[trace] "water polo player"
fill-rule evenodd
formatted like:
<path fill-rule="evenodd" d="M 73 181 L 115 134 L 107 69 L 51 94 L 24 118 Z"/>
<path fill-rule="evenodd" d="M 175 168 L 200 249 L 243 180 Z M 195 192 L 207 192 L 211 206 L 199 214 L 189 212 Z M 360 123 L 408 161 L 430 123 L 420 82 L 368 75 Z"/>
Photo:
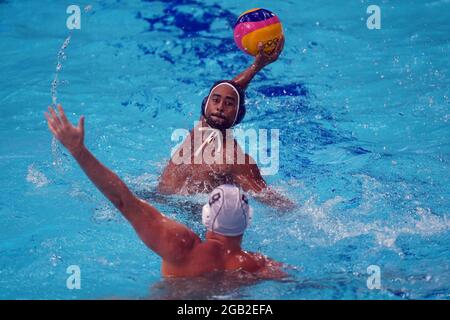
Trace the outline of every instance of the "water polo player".
<path fill-rule="evenodd" d="M 288 209 L 293 207 L 293 203 L 288 199 L 267 186 L 256 163 L 249 155 L 244 153 L 232 135 L 232 130 L 227 130 L 241 122 L 245 115 L 245 90 L 252 79 L 262 68 L 277 60 L 283 48 L 285 38 L 281 38 L 276 47 L 268 54 L 260 43 L 259 51 L 250 67 L 230 81 L 226 80 L 216 82 L 202 102 L 200 122 L 191 131 L 175 153 L 161 175 L 158 188 L 159 192 L 166 194 L 190 194 L 204 192 L 208 193 L 221 184 L 237 184 L 246 192 L 252 192 L 255 197 L 264 203 L 274 206 L 280 209 Z M 212 154 L 210 161 L 205 158 L 205 154 Z M 179 161 L 183 159 L 188 161 Z"/>
<path fill-rule="evenodd" d="M 59 104 L 59 117 L 52 107 L 46 115 L 49 128 L 54 135 L 69 151 L 89 178 L 96 186 L 115 206 L 131 224 L 143 242 L 162 258 L 162 272 L 163 276 L 182 277 L 193 277 L 214 271 L 239 270 L 254 273 L 260 278 L 271 279 L 283 278 L 286 274 L 281 270 L 281 264 L 270 259 L 259 253 L 251 253 L 241 250 L 241 244 L 243 235 L 252 218 L 252 211 L 245 196 L 238 187 L 227 185 L 220 186 L 211 193 L 208 203 L 203 207 L 202 220 L 207 229 L 205 241 L 187 227 L 165 216 L 145 201 L 136 197 L 119 177 L 96 159 L 84 144 L 84 117 L 81 118 L 77 127 L 73 126 L 67 119 L 61 106 Z"/>

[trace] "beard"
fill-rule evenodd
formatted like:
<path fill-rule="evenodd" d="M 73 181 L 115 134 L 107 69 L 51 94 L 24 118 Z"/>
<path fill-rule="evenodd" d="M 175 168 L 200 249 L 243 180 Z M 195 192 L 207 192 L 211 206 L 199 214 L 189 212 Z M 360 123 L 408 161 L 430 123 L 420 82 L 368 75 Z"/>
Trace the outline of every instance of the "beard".
<path fill-rule="evenodd" d="M 204 118 L 206 118 L 206 122 L 212 127 L 220 130 L 224 130 L 230 128 L 231 126 L 227 118 L 225 118 L 225 116 L 217 114 L 211 114 L 207 117 Z"/>

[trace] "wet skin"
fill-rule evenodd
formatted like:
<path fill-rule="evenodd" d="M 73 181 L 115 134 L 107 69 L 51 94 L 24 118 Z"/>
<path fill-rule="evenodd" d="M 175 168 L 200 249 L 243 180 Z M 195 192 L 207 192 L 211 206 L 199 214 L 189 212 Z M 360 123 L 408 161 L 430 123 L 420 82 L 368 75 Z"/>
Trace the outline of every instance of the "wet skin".
<path fill-rule="evenodd" d="M 175 161 L 171 159 L 163 171 L 159 180 L 158 191 L 162 194 L 184 194 L 209 193 L 216 187 L 225 183 L 239 185 L 245 192 L 252 192 L 257 199 L 281 210 L 292 210 L 296 205 L 285 197 L 269 187 L 261 175 L 260 170 L 253 159 L 242 151 L 234 138 L 224 139 L 228 136 L 225 131 L 234 121 L 236 115 L 238 102 L 236 92 L 227 85 L 220 85 L 210 92 L 210 97 L 207 103 L 205 115 L 201 117 L 198 125 L 192 129 L 189 135 L 176 152 L 177 157 L 182 157 L 186 149 L 190 152 L 190 161 L 181 163 Z M 259 47 L 259 52 L 251 66 L 232 80 L 245 90 L 252 79 L 261 69 L 277 60 L 284 46 L 284 37 L 282 37 L 273 51 L 269 53 L 264 52 L 262 43 Z M 214 154 L 223 161 L 215 161 L 211 163 L 205 163 L 202 159 L 195 161 L 195 153 L 198 149 L 194 142 L 194 136 L 203 134 L 205 140 L 208 134 L 201 129 L 210 127 L 216 128 L 222 132 L 222 147 L 221 151 L 217 139 L 206 146 L 212 148 Z M 233 151 L 226 150 L 226 143 L 233 143 Z M 222 159 L 232 159 L 228 163 Z"/>
<path fill-rule="evenodd" d="M 95 185 L 127 219 L 143 242 L 152 250 L 162 258 L 162 275 L 170 277 L 193 277 L 214 271 L 237 270 L 242 270 L 257 274 L 261 278 L 277 279 L 285 276 L 280 264 L 258 253 L 249 253 L 241 249 L 242 236 L 230 237 L 207 231 L 205 241 L 201 240 L 199 236 L 186 226 L 167 217 L 152 206 L 132 193 L 128 187 L 117 175 L 102 164 L 88 149 L 84 144 L 84 116 L 80 120 L 78 126 L 73 126 L 68 120 L 61 106 L 58 106 L 60 116 L 50 107 L 46 115 L 48 127 L 53 134 L 67 149 L 78 163 L 88 177 Z"/>
<path fill-rule="evenodd" d="M 239 185 L 246 191 L 252 190 L 258 192 L 262 190 L 266 185 L 255 162 L 249 155 L 244 153 L 232 136 L 231 131 L 225 131 L 235 120 L 237 109 L 238 97 L 235 91 L 227 85 L 220 85 L 211 92 L 206 108 L 205 117 L 202 117 L 200 122 L 191 132 L 177 151 L 181 158 L 187 149 L 190 154 L 190 163 L 176 164 L 171 160 L 161 176 L 158 191 L 165 194 L 192 194 L 202 192 L 209 193 L 216 187 L 224 183 Z M 205 146 L 210 148 L 218 161 L 211 163 L 206 163 L 203 157 L 203 150 L 199 150 L 199 146 L 194 141 L 195 136 L 203 137 L 202 142 L 210 135 L 211 131 L 201 131 L 202 128 L 208 128 L 212 125 L 221 131 L 222 137 L 221 148 L 217 147 L 220 143 L 216 140 Z M 228 148 L 229 143 L 233 144 L 232 148 Z M 197 156 L 196 151 L 201 151 Z"/>

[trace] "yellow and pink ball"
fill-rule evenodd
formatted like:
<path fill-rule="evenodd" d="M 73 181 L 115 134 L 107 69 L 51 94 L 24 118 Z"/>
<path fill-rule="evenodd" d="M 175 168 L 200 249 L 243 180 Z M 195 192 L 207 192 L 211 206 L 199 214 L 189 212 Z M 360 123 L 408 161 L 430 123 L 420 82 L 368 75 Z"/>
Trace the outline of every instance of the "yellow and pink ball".
<path fill-rule="evenodd" d="M 260 8 L 255 8 L 242 13 L 238 18 L 234 28 L 234 40 L 238 47 L 245 53 L 255 56 L 258 52 L 258 43 L 261 42 L 264 44 L 264 51 L 269 54 L 277 45 L 283 35 L 282 26 L 278 17 L 272 12 L 268 10 Z"/>

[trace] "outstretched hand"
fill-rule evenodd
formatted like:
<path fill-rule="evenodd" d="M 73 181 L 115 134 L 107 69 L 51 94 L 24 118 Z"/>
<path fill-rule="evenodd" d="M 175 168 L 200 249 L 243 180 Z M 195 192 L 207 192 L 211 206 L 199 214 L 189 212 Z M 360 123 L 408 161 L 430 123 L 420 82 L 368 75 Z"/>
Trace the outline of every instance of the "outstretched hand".
<path fill-rule="evenodd" d="M 261 41 L 258 45 L 258 54 L 256 55 L 254 64 L 257 68 L 261 69 L 277 60 L 283 49 L 284 45 L 284 36 L 282 35 L 278 42 L 276 46 L 272 51 L 268 53 L 264 51 L 264 45 Z"/>
<path fill-rule="evenodd" d="M 58 105 L 59 116 L 52 107 L 48 107 L 49 113 L 45 112 L 45 116 L 47 120 L 48 127 L 55 137 L 73 154 L 82 148 L 84 144 L 84 116 L 81 117 L 79 121 L 78 126 L 73 126 L 68 120 L 61 105 Z"/>

